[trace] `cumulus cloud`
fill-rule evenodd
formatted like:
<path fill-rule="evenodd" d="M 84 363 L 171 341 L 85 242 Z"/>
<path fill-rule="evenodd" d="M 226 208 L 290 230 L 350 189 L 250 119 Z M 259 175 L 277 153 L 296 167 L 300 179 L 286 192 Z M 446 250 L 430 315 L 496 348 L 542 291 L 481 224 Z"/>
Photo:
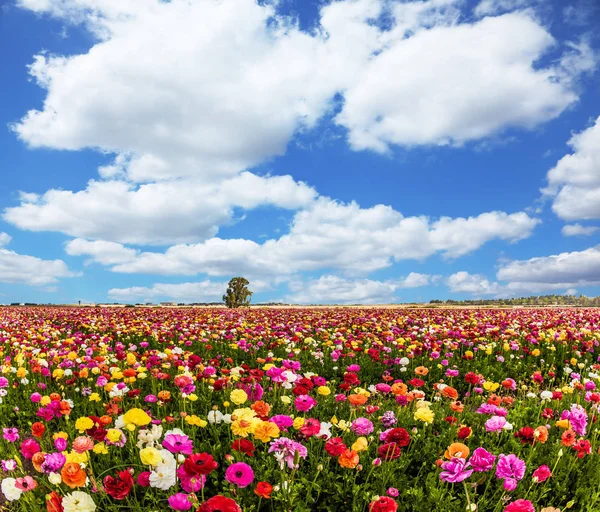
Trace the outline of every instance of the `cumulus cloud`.
<path fill-rule="evenodd" d="M 247 209 L 267 205 L 288 209 L 296 209 L 310 204 L 316 195 L 315 190 L 303 183 L 296 182 L 289 176 L 260 176 L 244 171 L 240 175 L 215 183 L 205 183 L 187 179 L 138 185 L 119 180 L 101 181 L 90 181 L 86 189 L 76 192 L 65 190 L 53 189 L 40 196 L 27 194 L 19 206 L 5 209 L 4 220 L 20 228 L 35 231 L 58 231 L 73 236 L 124 243 L 143 244 L 162 244 L 201 241 L 213 236 L 218 232 L 219 226 L 232 222 L 235 207 Z"/>
<path fill-rule="evenodd" d="M 596 226 L 584 226 L 580 224 L 576 223 L 571 225 L 566 225 L 561 229 L 561 233 L 565 236 L 587 236 L 591 235 L 597 231 L 600 228 Z"/>
<path fill-rule="evenodd" d="M 350 304 L 354 303 L 369 304 L 382 304 L 396 302 L 395 292 L 398 288 L 397 284 L 391 281 L 378 281 L 367 279 L 361 279 L 351 280 L 332 275 L 325 275 L 316 279 L 290 286 L 292 294 L 286 300 L 293 303 L 308 304 L 334 303 L 339 304 Z"/>
<path fill-rule="evenodd" d="M 593 125 L 583 131 L 572 136 L 568 143 L 574 152 L 561 158 L 554 167 L 547 174 L 548 185 L 542 192 L 553 199 L 552 210 L 561 218 L 569 221 L 581 219 L 600 219 L 600 117 L 598 117 Z"/>
<path fill-rule="evenodd" d="M 277 239 L 270 239 L 261 244 L 250 240 L 212 238 L 201 244 L 181 244 L 170 247 L 164 252 L 141 252 L 133 260 L 112 267 L 115 272 L 195 275 L 200 272 L 218 276 L 239 272 L 252 276 L 287 275 L 303 271 L 334 269 L 352 274 L 361 274 L 388 267 L 395 261 L 408 260 L 421 260 L 439 252 L 447 257 L 458 257 L 473 251 L 493 239 L 517 241 L 530 236 L 538 221 L 521 212 L 509 215 L 503 212 L 488 212 L 475 217 L 431 219 L 427 217 L 405 217 L 389 206 L 377 205 L 370 208 L 362 208 L 356 203 L 344 204 L 322 197 L 306 210 L 299 211 L 295 216 L 289 232 Z"/>
<path fill-rule="evenodd" d="M 110 265 L 122 263 L 135 259 L 138 251 L 126 247 L 119 243 L 103 241 L 102 240 L 94 241 L 79 238 L 69 241 L 65 246 L 65 252 L 70 255 L 75 256 L 87 255 L 92 257 L 85 263 L 97 262 L 104 265 Z"/>
<path fill-rule="evenodd" d="M 9 283 L 23 284 L 35 286 L 45 286 L 51 284 L 57 283 L 60 278 L 72 277 L 79 274 L 71 272 L 64 261 L 58 259 L 52 260 L 46 260 L 28 255 L 23 255 L 11 250 L 2 247 L 11 241 L 11 237 L 5 233 L 0 233 L 0 282 Z"/>

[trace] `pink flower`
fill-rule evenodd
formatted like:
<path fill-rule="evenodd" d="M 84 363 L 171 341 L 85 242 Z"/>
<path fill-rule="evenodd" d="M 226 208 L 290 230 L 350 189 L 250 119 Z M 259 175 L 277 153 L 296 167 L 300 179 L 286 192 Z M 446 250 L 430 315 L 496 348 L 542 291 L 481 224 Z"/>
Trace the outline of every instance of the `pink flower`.
<path fill-rule="evenodd" d="M 180 453 L 190 455 L 193 453 L 193 444 L 189 437 L 185 435 L 177 434 L 168 434 L 164 439 L 162 443 L 163 447 L 167 449 L 170 453 Z"/>
<path fill-rule="evenodd" d="M 499 457 L 498 463 L 496 469 L 496 477 L 504 480 L 504 487 L 507 491 L 511 491 L 515 489 L 518 483 L 524 476 L 526 468 L 525 462 L 513 454 L 506 455 L 502 454 Z"/>
<path fill-rule="evenodd" d="M 37 484 L 35 480 L 30 476 L 24 476 L 26 477 L 16 479 L 15 487 L 19 489 L 24 492 L 32 490 L 36 488 Z"/>
<path fill-rule="evenodd" d="M 351 426 L 351 430 L 357 435 L 362 436 L 371 434 L 374 430 L 374 426 L 372 422 L 366 418 L 360 417 L 353 421 Z"/>
<path fill-rule="evenodd" d="M 3 428 L 3 438 L 11 443 L 17 441 L 19 438 L 18 428 Z"/>
<path fill-rule="evenodd" d="M 519 499 L 509 504 L 506 508 L 505 506 L 504 512 L 535 512 L 535 508 L 532 503 L 528 500 L 523 499 Z"/>
<path fill-rule="evenodd" d="M 504 417 L 498 416 L 493 416 L 485 422 L 486 432 L 496 432 L 502 430 L 508 421 Z"/>
<path fill-rule="evenodd" d="M 253 482 L 254 478 L 254 473 L 251 467 L 247 464 L 242 462 L 237 462 L 228 467 L 225 473 L 225 479 L 230 482 L 241 488 L 245 488 Z"/>
<path fill-rule="evenodd" d="M 480 447 L 474 450 L 469 461 L 473 468 L 475 472 L 486 472 L 492 469 L 496 459 L 496 456 L 490 453 L 482 447 Z"/>
<path fill-rule="evenodd" d="M 23 456 L 28 459 L 32 459 L 34 455 L 40 451 L 40 445 L 33 439 L 25 439 L 21 444 L 20 448 Z"/>
<path fill-rule="evenodd" d="M 473 469 L 467 469 L 471 466 L 465 459 L 459 458 L 454 458 L 450 461 L 444 462 L 441 466 L 443 470 L 440 474 L 440 480 L 451 483 L 458 483 L 470 477 L 473 472 Z"/>
<path fill-rule="evenodd" d="M 295 400 L 294 404 L 297 410 L 301 412 L 306 412 L 313 408 L 316 404 L 316 400 L 308 395 L 299 395 Z"/>
<path fill-rule="evenodd" d="M 391 487 L 386 490 L 387 494 L 392 497 L 396 497 L 400 494 L 399 493 L 398 489 Z"/>
<path fill-rule="evenodd" d="M 176 493 L 168 498 L 168 502 L 170 506 L 173 510 L 180 511 L 185 511 L 189 510 L 192 506 L 187 494 L 181 493 Z"/>
<path fill-rule="evenodd" d="M 191 474 L 186 471 L 184 465 L 181 465 L 177 470 L 177 475 L 179 479 L 181 487 L 187 492 L 194 493 L 199 491 L 204 488 L 206 481 L 206 476 L 203 474 Z"/>
<path fill-rule="evenodd" d="M 63 452 L 61 451 L 65 451 L 68 445 L 67 440 L 62 437 L 57 437 L 54 441 L 54 445 L 57 450 Z"/>
<path fill-rule="evenodd" d="M 533 482 L 539 483 L 543 482 L 549 478 L 550 478 L 552 474 L 550 469 L 547 465 L 543 465 L 539 467 L 533 472 L 532 478 L 533 477 Z"/>
<path fill-rule="evenodd" d="M 585 410 L 581 405 L 577 404 L 572 404 L 570 411 L 563 411 L 561 416 L 561 420 L 567 419 L 571 424 L 571 429 L 581 436 L 585 436 L 586 432 L 587 422 L 587 414 Z"/>

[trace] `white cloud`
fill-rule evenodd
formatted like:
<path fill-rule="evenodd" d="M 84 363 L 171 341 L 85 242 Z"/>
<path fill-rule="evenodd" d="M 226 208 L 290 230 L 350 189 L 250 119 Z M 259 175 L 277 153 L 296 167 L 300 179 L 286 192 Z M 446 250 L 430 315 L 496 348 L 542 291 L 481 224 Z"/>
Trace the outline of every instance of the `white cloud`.
<path fill-rule="evenodd" d="M 121 171 L 134 181 L 153 181 L 187 175 L 210 179 L 239 172 L 283 152 L 296 131 L 310 128 L 331 109 L 335 94 L 341 94 L 345 102 L 335 121 L 348 129 L 352 148 L 385 151 L 389 145 L 456 144 L 482 139 L 510 127 L 532 128 L 557 116 L 578 98 L 573 81 L 585 66 L 577 60 L 588 62 L 584 46 L 570 48 L 567 60 L 541 68 L 538 60 L 556 43 L 548 31 L 528 13 L 515 12 L 470 23 L 461 18 L 460 0 L 429 0 L 422 2 L 389 2 L 382 0 L 344 0 L 322 6 L 315 31 L 303 33 L 289 17 L 278 15 L 274 7 L 251 0 L 205 1 L 201 2 L 137 0 L 19 0 L 21 7 L 87 25 L 101 40 L 86 53 L 72 56 L 37 55 L 29 70 L 33 78 L 48 92 L 41 110 L 30 110 L 13 128 L 28 145 L 74 150 L 89 147 L 117 153 L 122 162 L 100 169 L 105 178 Z M 385 12 L 394 21 L 391 30 L 381 30 L 374 21 Z"/>
<path fill-rule="evenodd" d="M 378 281 L 367 279 L 350 280 L 331 275 L 324 275 L 317 279 L 311 280 L 305 283 L 299 283 L 291 287 L 292 294 L 286 300 L 293 303 L 307 304 L 312 303 L 326 303 L 349 304 L 355 303 L 368 304 L 396 302 L 395 292 L 398 288 L 397 284 L 391 281 Z"/>
<path fill-rule="evenodd" d="M 9 244 L 12 239 L 12 237 L 6 233 L 4 232 L 0 232 L 0 247 L 4 246 Z"/>
<path fill-rule="evenodd" d="M 122 263 L 135 259 L 137 252 L 136 250 L 125 247 L 121 244 L 113 242 L 101 241 L 91 241 L 79 238 L 69 241 L 65 246 L 65 252 L 70 255 L 77 256 L 88 255 L 92 257 L 87 263 L 94 261 L 106 265 L 110 265 Z"/>
<path fill-rule="evenodd" d="M 23 284 L 35 286 L 43 286 L 59 282 L 59 278 L 73 277 L 77 275 L 69 270 L 65 262 L 59 259 L 51 260 L 46 260 L 32 256 L 27 255 L 23 255 L 11 250 L 0 248 L 0 282 L 9 283 Z M 10 237 L 3 232 L 0 236 L 1 245 L 10 242 Z"/>
<path fill-rule="evenodd" d="M 202 272 L 212 275 L 227 275 L 238 272 L 250 276 L 287 275 L 302 271 L 333 269 L 352 274 L 363 274 L 390 266 L 395 261 L 411 259 L 421 260 L 439 252 L 448 257 L 458 257 L 473 251 L 493 239 L 517 241 L 530 236 L 538 221 L 521 212 L 509 215 L 503 212 L 488 212 L 475 217 L 431 219 L 427 217 L 405 217 L 389 206 L 379 205 L 369 208 L 362 208 L 356 203 L 344 204 L 320 197 L 311 207 L 296 213 L 289 232 L 278 239 L 272 239 L 260 244 L 250 240 L 212 238 L 201 244 L 174 245 L 163 252 L 142 252 L 134 260 L 112 267 L 116 272 L 193 275 Z"/>
<path fill-rule="evenodd" d="M 527 13 L 516 12 L 475 22 L 457 24 L 443 17 L 441 23 L 428 30 L 418 29 L 409 38 L 399 33 L 380 54 L 370 60 L 355 84 L 350 84 L 344 95 L 345 99 L 343 110 L 336 118 L 338 123 L 348 128 L 350 145 L 355 149 L 370 149 L 380 152 L 388 151 L 390 145 L 414 146 L 419 145 L 460 145 L 468 141 L 478 140 L 498 133 L 509 127 L 530 129 L 557 116 L 579 98 L 573 88 L 573 80 L 589 66 L 589 47 L 583 43 L 571 46 L 566 57 L 553 66 L 539 67 L 539 59 L 557 43 L 551 35 Z"/>
<path fill-rule="evenodd" d="M 135 244 L 161 244 L 200 241 L 215 235 L 220 225 L 232 222 L 234 207 L 250 209 L 263 205 L 270 205 L 287 209 L 296 209 L 311 203 L 317 193 L 311 187 L 294 181 L 289 175 L 261 177 L 248 172 L 244 172 L 239 175 L 216 183 L 203 183 L 189 179 L 137 185 L 118 180 L 106 181 L 90 181 L 86 189 L 78 192 L 54 189 L 40 196 L 29 196 L 18 206 L 5 209 L 4 220 L 20 228 L 35 231 L 59 231 L 72 236 Z"/>
<path fill-rule="evenodd" d="M 452 292 L 461 293 L 470 293 L 476 296 L 487 295 L 495 295 L 501 292 L 501 286 L 496 282 L 490 282 L 485 276 L 478 274 L 471 274 L 465 271 L 461 271 L 451 275 L 446 279 L 446 283 Z"/>
<path fill-rule="evenodd" d="M 587 236 L 591 235 L 597 231 L 600 228 L 596 226 L 583 226 L 577 223 L 576 224 L 568 225 L 563 226 L 561 233 L 565 236 Z"/>
<path fill-rule="evenodd" d="M 409 274 L 399 282 L 399 288 L 416 288 L 430 285 L 438 282 L 442 277 L 438 275 L 434 275 L 412 272 Z"/>
<path fill-rule="evenodd" d="M 150 287 L 113 288 L 108 291 L 108 296 L 115 300 L 126 301 L 143 300 L 144 302 L 158 300 L 168 299 L 180 302 L 221 302 L 224 294 L 227 288 L 227 282 L 222 282 L 207 280 L 197 282 L 192 282 L 173 284 L 161 283 L 157 283 Z M 254 292 L 265 290 L 269 288 L 268 284 L 262 281 L 252 281 L 249 286 L 250 290 Z"/>
<path fill-rule="evenodd" d="M 519 9 L 527 8 L 544 2 L 546 0 L 481 0 L 473 12 L 478 16 L 485 16 L 494 15 Z"/>
<path fill-rule="evenodd" d="M 574 152 L 561 158 L 554 167 L 548 173 L 548 186 L 543 190 L 544 194 L 553 197 L 552 209 L 559 217 L 566 220 L 587 219 L 600 219 L 600 117 L 598 117 L 593 125 L 583 131 L 572 136 L 568 143 Z"/>

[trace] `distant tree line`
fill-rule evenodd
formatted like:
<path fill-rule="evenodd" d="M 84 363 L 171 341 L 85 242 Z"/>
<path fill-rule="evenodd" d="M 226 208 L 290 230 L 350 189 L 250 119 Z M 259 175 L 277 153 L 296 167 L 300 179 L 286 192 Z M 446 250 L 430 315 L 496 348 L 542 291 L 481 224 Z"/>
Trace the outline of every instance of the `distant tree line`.
<path fill-rule="evenodd" d="M 578 296 L 572 295 L 544 295 L 542 296 L 534 296 L 514 298 L 482 299 L 458 300 L 431 300 L 429 304 L 462 305 L 494 305 L 517 306 L 551 306 L 555 305 L 591 307 L 600 306 L 600 297 L 589 297 L 582 295 Z"/>

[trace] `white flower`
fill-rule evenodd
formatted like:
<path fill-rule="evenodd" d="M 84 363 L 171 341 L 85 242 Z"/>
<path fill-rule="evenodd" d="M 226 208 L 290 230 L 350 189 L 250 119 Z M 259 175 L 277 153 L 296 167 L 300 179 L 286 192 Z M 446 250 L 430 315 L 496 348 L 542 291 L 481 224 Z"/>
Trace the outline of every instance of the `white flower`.
<path fill-rule="evenodd" d="M 331 431 L 332 423 L 326 422 L 321 422 L 320 425 L 320 430 L 317 436 L 320 438 L 330 439 L 332 435 Z"/>
<path fill-rule="evenodd" d="M 401 366 L 405 366 L 409 365 L 410 361 L 407 357 L 402 357 L 399 362 Z"/>
<path fill-rule="evenodd" d="M 507 422 L 506 422 L 502 428 L 504 429 L 502 430 L 511 430 L 513 429 L 513 425 L 511 423 Z"/>
<path fill-rule="evenodd" d="M 140 450 L 144 447 L 154 447 L 157 442 L 159 441 L 162 436 L 163 432 L 163 427 L 160 425 L 152 425 L 152 429 L 143 429 L 139 431 L 138 436 L 138 441 L 136 445 Z"/>
<path fill-rule="evenodd" d="M 532 392 L 528 392 L 526 396 L 528 397 L 526 398 L 537 398 L 537 395 L 536 394 Z"/>
<path fill-rule="evenodd" d="M 165 437 L 172 434 L 182 435 L 186 435 L 182 430 L 178 428 L 174 428 L 174 429 L 167 430 L 164 435 L 165 435 Z"/>
<path fill-rule="evenodd" d="M 551 400 L 553 395 L 554 394 L 550 391 L 546 390 L 540 393 L 540 398 L 544 401 Z"/>
<path fill-rule="evenodd" d="M 52 483 L 54 485 L 60 485 L 61 481 L 62 483 L 62 478 L 60 474 L 61 473 L 57 473 L 53 472 L 51 473 L 50 473 L 48 478 L 51 484 Z"/>
<path fill-rule="evenodd" d="M 63 497 L 62 505 L 64 512 L 94 512 L 96 509 L 96 505 L 90 495 L 81 491 L 75 491 Z"/>
<path fill-rule="evenodd" d="M 15 478 L 6 478 L 2 480 L 1 487 L 2 492 L 8 501 L 14 501 L 19 499 L 22 495 L 22 491 L 15 486 L 16 482 Z"/>
<path fill-rule="evenodd" d="M 216 410 L 212 410 L 208 413 L 207 418 L 209 423 L 212 424 L 219 424 L 221 423 L 223 419 L 223 415 L 220 411 Z"/>
<path fill-rule="evenodd" d="M 167 490 L 176 484 L 176 464 L 159 464 L 154 471 L 151 472 L 149 479 L 150 486 L 156 488 L 163 490 Z"/>

